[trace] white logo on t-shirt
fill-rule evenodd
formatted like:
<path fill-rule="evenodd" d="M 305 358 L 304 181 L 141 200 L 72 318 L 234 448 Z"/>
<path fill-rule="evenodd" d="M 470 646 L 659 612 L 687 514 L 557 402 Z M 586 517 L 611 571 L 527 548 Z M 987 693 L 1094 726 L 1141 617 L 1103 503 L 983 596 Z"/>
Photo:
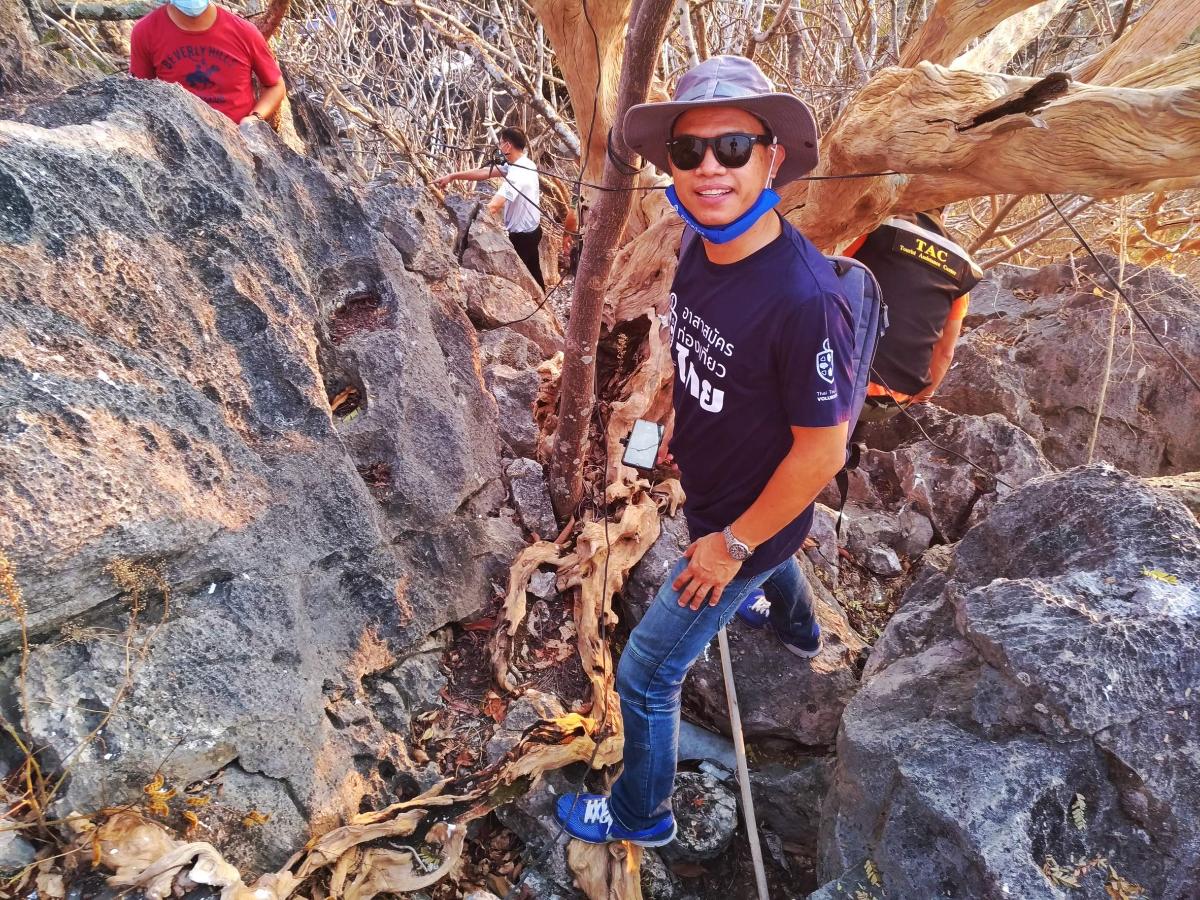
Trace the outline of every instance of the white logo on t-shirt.
<path fill-rule="evenodd" d="M 833 352 L 831 348 L 829 339 L 825 339 L 823 343 L 823 349 L 816 354 L 816 364 L 817 372 L 821 379 L 830 384 L 834 384 Z"/>

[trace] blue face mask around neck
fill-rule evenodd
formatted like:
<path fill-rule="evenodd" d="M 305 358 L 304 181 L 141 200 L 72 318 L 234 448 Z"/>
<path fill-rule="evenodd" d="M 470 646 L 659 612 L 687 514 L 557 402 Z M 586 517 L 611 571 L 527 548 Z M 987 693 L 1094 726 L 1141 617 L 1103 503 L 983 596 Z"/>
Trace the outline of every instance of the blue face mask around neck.
<path fill-rule="evenodd" d="M 209 0 L 169 0 L 170 4 L 176 8 L 181 13 L 190 17 L 195 17 L 200 15 L 209 7 Z"/>
<path fill-rule="evenodd" d="M 781 197 L 773 189 L 766 187 L 748 210 L 732 222 L 721 226 L 706 226 L 700 223 L 681 202 L 673 185 L 666 189 L 666 197 L 683 221 L 705 240 L 715 244 L 722 244 L 732 241 L 746 233 L 762 216 L 774 208 L 781 201 Z"/>

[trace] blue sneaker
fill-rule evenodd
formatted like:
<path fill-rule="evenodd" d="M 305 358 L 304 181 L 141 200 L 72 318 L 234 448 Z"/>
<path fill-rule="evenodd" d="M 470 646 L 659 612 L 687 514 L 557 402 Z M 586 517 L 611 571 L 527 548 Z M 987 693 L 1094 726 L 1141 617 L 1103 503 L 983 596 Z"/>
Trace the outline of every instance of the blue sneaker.
<path fill-rule="evenodd" d="M 750 628 L 760 629 L 768 623 L 771 604 L 761 589 L 756 589 L 748 594 L 736 612 L 737 617 Z"/>
<path fill-rule="evenodd" d="M 586 793 L 566 793 L 558 798 L 556 805 L 556 817 L 572 837 L 587 843 L 598 844 L 620 841 L 626 841 L 644 847 L 661 847 L 673 841 L 676 834 L 676 826 L 673 816 L 669 814 L 662 822 L 652 828 L 635 831 L 627 830 L 615 822 L 611 814 L 606 796 Z"/>
<path fill-rule="evenodd" d="M 822 644 L 821 637 L 821 629 L 814 616 L 812 623 L 811 633 L 800 641 L 793 638 L 786 640 L 780 637 L 781 642 L 788 651 L 799 657 L 806 658 L 816 658 L 820 653 Z"/>

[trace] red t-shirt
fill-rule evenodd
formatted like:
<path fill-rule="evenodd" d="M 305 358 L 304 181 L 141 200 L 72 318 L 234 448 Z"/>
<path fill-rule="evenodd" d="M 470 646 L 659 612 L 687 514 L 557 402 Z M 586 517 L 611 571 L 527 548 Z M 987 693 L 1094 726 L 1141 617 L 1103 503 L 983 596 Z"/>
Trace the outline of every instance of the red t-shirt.
<path fill-rule="evenodd" d="M 175 24 L 168 15 L 168 5 L 163 5 L 139 20 L 134 27 L 131 37 L 130 73 L 137 78 L 153 78 L 178 84 L 236 122 L 248 115 L 256 102 L 251 77 L 252 71 L 264 87 L 274 86 L 281 78 L 281 72 L 263 37 L 251 22 L 218 7 L 217 17 L 211 28 L 198 32 L 186 31 Z"/>

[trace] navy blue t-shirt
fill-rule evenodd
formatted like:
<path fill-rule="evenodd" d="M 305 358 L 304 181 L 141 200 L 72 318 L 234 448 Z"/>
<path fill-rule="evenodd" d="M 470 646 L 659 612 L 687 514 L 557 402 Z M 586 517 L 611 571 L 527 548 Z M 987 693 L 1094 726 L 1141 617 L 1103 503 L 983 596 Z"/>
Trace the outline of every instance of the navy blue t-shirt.
<path fill-rule="evenodd" d="M 765 247 L 732 265 L 710 263 L 699 240 L 691 240 L 680 260 L 670 293 L 670 323 L 675 371 L 673 398 L 675 425 L 669 448 L 680 469 L 686 497 L 684 511 L 693 540 L 729 525 L 755 501 L 792 445 L 791 426 L 818 427 L 833 426 L 848 421 L 852 387 L 853 326 L 850 311 L 829 261 L 803 236 L 784 221 L 782 235 Z M 813 510 L 811 503 L 795 520 L 757 548 L 738 575 L 758 574 L 783 562 L 797 551 L 811 527 Z"/>

